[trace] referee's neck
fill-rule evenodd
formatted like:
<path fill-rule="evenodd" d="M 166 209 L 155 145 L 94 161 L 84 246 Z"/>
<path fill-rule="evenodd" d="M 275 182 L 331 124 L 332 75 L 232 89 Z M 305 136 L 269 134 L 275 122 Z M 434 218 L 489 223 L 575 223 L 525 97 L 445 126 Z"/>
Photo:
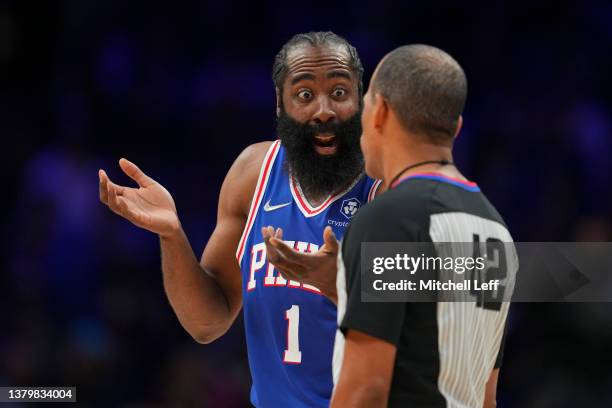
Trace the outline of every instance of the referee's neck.
<path fill-rule="evenodd" d="M 461 176 L 454 166 L 442 165 L 438 163 L 425 164 L 402 172 L 407 167 L 411 165 L 427 161 L 442 161 L 453 162 L 452 150 L 452 146 L 436 144 L 420 140 L 418 136 L 410 136 L 400 140 L 396 140 L 395 143 L 390 143 L 385 147 L 381 161 L 383 165 L 384 179 L 391 180 L 397 176 L 400 172 L 402 177 L 425 172 L 435 172 L 447 175 L 453 177 Z"/>

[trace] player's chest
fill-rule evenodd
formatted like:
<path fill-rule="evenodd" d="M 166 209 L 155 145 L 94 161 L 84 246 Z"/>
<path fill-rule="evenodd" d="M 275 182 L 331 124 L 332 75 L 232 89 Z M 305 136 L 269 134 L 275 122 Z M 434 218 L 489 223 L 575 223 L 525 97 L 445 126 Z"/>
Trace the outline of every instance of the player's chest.
<path fill-rule="evenodd" d="M 295 291 L 303 291 L 320 294 L 320 292 L 316 287 L 288 279 L 284 278 L 272 263 L 268 261 L 267 250 L 263 237 L 259 239 L 249 240 L 249 245 L 246 252 L 241 266 L 244 292 L 246 302 L 251 298 L 265 298 L 272 300 L 275 298 L 284 298 L 288 297 L 287 290 L 291 293 Z M 296 251 L 304 253 L 312 253 L 318 251 L 319 247 L 319 243 L 312 242 L 314 237 L 310 235 L 302 236 L 298 239 L 283 239 L 284 243 Z M 295 237 L 295 228 L 289 235 Z"/>

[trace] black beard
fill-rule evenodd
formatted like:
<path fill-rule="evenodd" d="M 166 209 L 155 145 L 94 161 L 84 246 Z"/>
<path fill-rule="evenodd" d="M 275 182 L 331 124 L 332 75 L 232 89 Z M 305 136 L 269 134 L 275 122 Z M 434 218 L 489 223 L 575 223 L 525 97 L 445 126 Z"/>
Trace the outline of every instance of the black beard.
<path fill-rule="evenodd" d="M 348 186 L 363 170 L 364 166 L 362 153 L 360 148 L 359 141 L 362 131 L 359 111 L 349 119 L 343 122 L 328 123 L 317 125 L 305 124 L 297 122 L 282 110 L 277 122 L 277 134 L 286 152 L 285 167 L 297 180 L 304 193 L 310 197 L 319 197 L 337 192 L 342 188 Z M 314 142 L 314 135 L 328 133 L 335 135 L 337 143 L 337 151 L 333 155 L 323 156 L 316 152 Z"/>

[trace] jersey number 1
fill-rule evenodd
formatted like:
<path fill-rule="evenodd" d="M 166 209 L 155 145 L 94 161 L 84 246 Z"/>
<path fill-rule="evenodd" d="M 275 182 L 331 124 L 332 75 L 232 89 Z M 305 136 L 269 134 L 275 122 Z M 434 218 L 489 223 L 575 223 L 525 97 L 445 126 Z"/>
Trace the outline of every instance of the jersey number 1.
<path fill-rule="evenodd" d="M 299 306 L 293 304 L 292 307 L 286 311 L 286 320 L 288 321 L 287 336 L 287 349 L 285 350 L 283 359 L 284 363 L 293 364 L 301 364 L 301 352 L 299 349 Z"/>

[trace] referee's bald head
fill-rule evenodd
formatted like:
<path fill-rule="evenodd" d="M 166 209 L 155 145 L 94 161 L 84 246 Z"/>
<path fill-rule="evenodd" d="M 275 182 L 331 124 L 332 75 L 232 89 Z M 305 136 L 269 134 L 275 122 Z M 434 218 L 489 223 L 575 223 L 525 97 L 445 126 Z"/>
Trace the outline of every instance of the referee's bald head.
<path fill-rule="evenodd" d="M 457 132 L 461 114 L 463 110 L 467 94 L 467 81 L 463 69 L 449 54 L 433 46 L 417 44 L 399 47 L 386 55 L 377 68 L 371 83 L 372 97 L 377 93 L 381 94 L 396 115 L 401 125 L 409 132 L 424 136 L 434 143 L 446 144 L 452 140 Z"/>

